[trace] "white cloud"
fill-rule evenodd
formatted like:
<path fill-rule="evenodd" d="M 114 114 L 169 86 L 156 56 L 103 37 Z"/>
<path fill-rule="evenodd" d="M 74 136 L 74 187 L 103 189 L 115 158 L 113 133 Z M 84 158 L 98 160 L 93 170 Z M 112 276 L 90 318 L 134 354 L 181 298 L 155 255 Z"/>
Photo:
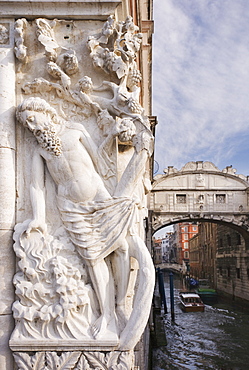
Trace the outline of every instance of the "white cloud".
<path fill-rule="evenodd" d="M 155 33 L 153 43 L 153 114 L 158 116 L 159 123 L 156 133 L 156 153 L 155 158 L 160 166 L 160 172 L 169 165 L 179 168 L 189 160 L 211 160 L 219 167 L 231 164 L 239 167 L 239 159 L 235 156 L 241 149 L 241 145 L 247 145 L 243 140 L 244 136 L 249 133 L 249 4 L 247 0 L 225 0 L 221 1 L 209 0 L 163 0 L 154 2 Z M 234 165 L 233 158 L 238 162 Z M 249 174 L 249 161 L 247 171 Z"/>

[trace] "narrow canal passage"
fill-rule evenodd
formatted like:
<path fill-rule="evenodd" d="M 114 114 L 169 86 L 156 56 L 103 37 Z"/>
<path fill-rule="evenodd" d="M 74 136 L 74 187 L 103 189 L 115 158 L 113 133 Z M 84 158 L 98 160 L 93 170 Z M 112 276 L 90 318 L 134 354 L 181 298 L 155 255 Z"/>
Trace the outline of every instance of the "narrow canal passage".
<path fill-rule="evenodd" d="M 242 310 L 230 303 L 224 302 L 220 302 L 213 306 L 205 306 L 205 312 L 185 313 L 180 309 L 178 294 L 183 288 L 180 279 L 174 275 L 175 318 L 175 323 L 171 322 L 170 305 L 170 299 L 169 276 L 166 272 L 164 276 L 168 313 L 164 317 L 163 323 L 166 335 L 168 345 L 154 349 L 153 354 L 153 370 L 183 370 L 187 369 L 192 370 L 206 370 L 210 369 L 221 370 L 249 370 L 249 310 Z"/>

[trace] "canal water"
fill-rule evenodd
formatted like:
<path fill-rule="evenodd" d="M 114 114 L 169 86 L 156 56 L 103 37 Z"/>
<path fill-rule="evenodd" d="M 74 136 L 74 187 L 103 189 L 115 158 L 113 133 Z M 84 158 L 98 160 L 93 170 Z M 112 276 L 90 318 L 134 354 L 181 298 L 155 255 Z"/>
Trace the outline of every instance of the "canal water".
<path fill-rule="evenodd" d="M 212 306 L 205 306 L 205 312 L 185 313 L 180 309 L 178 296 L 179 291 L 183 289 L 180 279 L 176 275 L 174 278 L 175 322 L 171 322 L 169 276 L 165 272 L 164 276 L 166 297 L 168 310 L 168 314 L 164 315 L 163 323 L 166 334 L 167 341 L 167 345 L 153 350 L 153 370 L 183 370 L 187 369 L 192 370 L 207 370 L 211 369 L 220 370 L 249 370 L 249 310 L 244 310 L 237 307 L 230 302 L 220 302 Z"/>

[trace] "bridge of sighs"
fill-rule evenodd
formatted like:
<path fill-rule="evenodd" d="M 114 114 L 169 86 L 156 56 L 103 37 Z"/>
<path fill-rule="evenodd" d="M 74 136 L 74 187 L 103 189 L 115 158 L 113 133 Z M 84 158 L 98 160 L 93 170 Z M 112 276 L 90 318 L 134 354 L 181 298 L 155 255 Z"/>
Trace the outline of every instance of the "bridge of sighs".
<path fill-rule="evenodd" d="M 150 199 L 150 208 L 152 216 L 152 228 L 154 232 L 165 226 L 179 222 L 192 221 L 204 221 L 221 223 L 234 228 L 244 236 L 247 245 L 249 242 L 249 178 L 243 175 L 236 174 L 236 170 L 229 166 L 221 171 L 211 162 L 196 161 L 198 162 L 189 162 L 179 171 L 172 167 L 168 167 L 164 175 L 157 175 L 154 179 Z"/>

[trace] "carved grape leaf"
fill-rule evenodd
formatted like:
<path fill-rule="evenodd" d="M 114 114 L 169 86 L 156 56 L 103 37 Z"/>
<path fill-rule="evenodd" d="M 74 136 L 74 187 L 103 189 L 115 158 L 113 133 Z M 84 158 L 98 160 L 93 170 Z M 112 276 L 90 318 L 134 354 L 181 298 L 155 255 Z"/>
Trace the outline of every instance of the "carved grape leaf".
<path fill-rule="evenodd" d="M 99 352 L 84 352 L 84 354 L 89 362 L 90 365 L 93 366 L 93 369 L 100 370 L 108 370 L 107 366 L 105 364 L 105 356 L 103 353 Z"/>
<path fill-rule="evenodd" d="M 44 370 L 45 368 L 45 353 L 43 352 L 38 352 L 34 355 L 33 356 L 29 356 L 29 354 L 25 353 L 13 353 L 13 355 L 15 359 L 16 365 L 18 366 L 18 370 Z"/>
<path fill-rule="evenodd" d="M 76 369 L 77 370 L 83 370 L 81 369 L 87 370 L 91 370 L 91 369 L 88 362 L 83 354 L 81 355 L 83 356 L 81 356 L 77 366 Z"/>
<path fill-rule="evenodd" d="M 120 79 L 127 74 L 128 69 L 127 65 L 123 62 L 121 58 L 119 58 L 115 60 L 113 67 L 113 69 L 116 73 L 119 79 Z"/>
<path fill-rule="evenodd" d="M 60 356 L 55 352 L 47 352 L 46 355 L 47 366 L 47 370 L 55 370 L 53 369 L 60 370 L 70 370 L 74 368 L 79 358 L 81 353 L 79 352 L 63 352 Z"/>
<path fill-rule="evenodd" d="M 114 369 L 121 370 L 129 370 L 133 368 L 134 360 L 134 353 L 132 352 L 121 352 L 119 359 L 119 362 L 118 366 Z"/>
<path fill-rule="evenodd" d="M 107 367 L 112 369 L 115 364 L 116 366 L 120 352 L 116 351 L 114 352 L 109 352 L 106 356 L 106 363 Z"/>
<path fill-rule="evenodd" d="M 59 46 L 55 39 L 53 28 L 50 25 L 45 19 L 40 19 L 42 18 L 38 19 L 37 18 L 36 23 L 38 28 L 37 33 L 38 39 L 41 43 L 41 44 L 45 46 L 45 50 L 49 52 L 54 52 L 52 51 L 56 49 L 60 47 Z"/>
<path fill-rule="evenodd" d="M 134 356 L 133 352 L 112 352 L 108 355 L 110 356 L 108 369 L 111 370 L 128 370 L 133 369 Z"/>

